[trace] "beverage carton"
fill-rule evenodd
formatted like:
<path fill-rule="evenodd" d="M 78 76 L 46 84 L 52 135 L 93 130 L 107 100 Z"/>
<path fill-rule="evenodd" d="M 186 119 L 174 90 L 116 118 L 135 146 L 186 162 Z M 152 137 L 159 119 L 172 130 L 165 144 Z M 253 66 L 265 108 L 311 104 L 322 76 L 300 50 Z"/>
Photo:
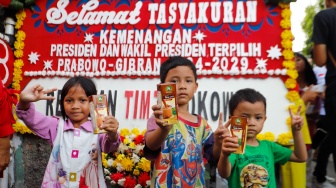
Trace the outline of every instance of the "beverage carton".
<path fill-rule="evenodd" d="M 234 153 L 241 154 L 243 154 L 245 150 L 246 141 L 247 137 L 247 119 L 244 117 L 231 116 L 231 135 L 234 137 L 238 137 L 238 141 L 239 147 Z"/>
<path fill-rule="evenodd" d="M 161 118 L 169 125 L 178 123 L 178 114 L 176 108 L 177 104 L 176 97 L 176 84 L 174 83 L 163 83 L 157 85 L 158 97 L 158 104 L 161 105 L 162 113 L 163 113 Z"/>
<path fill-rule="evenodd" d="M 103 121 L 105 117 L 109 115 L 108 104 L 107 100 L 107 96 L 104 94 L 100 95 L 93 95 L 89 97 L 90 103 L 90 114 L 93 127 L 93 132 L 96 134 L 102 133 L 106 133 L 106 131 L 102 129 L 99 128 L 99 126 L 103 124 Z"/>

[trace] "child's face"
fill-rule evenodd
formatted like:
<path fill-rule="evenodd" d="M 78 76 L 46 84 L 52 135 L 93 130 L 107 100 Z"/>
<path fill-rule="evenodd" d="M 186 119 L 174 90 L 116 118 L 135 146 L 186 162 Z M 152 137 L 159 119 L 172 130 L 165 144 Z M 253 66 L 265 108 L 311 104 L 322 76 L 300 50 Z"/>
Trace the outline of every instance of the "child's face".
<path fill-rule="evenodd" d="M 305 63 L 304 59 L 300 58 L 302 57 L 296 56 L 295 57 L 296 68 L 299 73 L 304 71 L 305 67 Z"/>
<path fill-rule="evenodd" d="M 180 106 L 188 104 L 189 102 L 192 98 L 195 92 L 197 91 L 198 83 L 196 83 L 195 78 L 193 72 L 190 67 L 186 66 L 179 66 L 177 67 L 172 69 L 168 71 L 167 76 L 165 80 L 165 82 L 173 82 L 177 84 L 176 86 L 177 92 L 177 102 Z"/>
<path fill-rule="evenodd" d="M 70 89 L 64 99 L 64 109 L 66 114 L 76 128 L 79 128 L 81 124 L 85 123 L 88 119 L 90 111 L 89 104 L 89 99 L 85 92 L 81 86 L 75 86 L 71 88 Z"/>
<path fill-rule="evenodd" d="M 265 121 L 266 119 L 265 106 L 263 102 L 250 103 L 250 102 L 243 101 L 238 104 L 237 108 L 233 111 L 233 116 L 238 116 L 245 117 L 247 118 L 248 130 L 247 138 L 255 138 L 257 134 L 261 132 Z"/>

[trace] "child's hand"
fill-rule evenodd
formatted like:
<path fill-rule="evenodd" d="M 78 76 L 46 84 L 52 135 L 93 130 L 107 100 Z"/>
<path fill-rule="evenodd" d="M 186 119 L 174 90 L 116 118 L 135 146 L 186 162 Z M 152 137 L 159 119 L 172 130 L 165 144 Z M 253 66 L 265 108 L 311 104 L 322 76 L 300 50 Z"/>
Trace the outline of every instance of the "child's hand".
<path fill-rule="evenodd" d="M 292 130 L 298 131 L 301 130 L 301 129 L 303 125 L 303 120 L 304 120 L 302 116 L 300 116 L 301 107 L 303 106 L 300 105 L 295 115 L 294 113 L 293 113 L 291 108 L 289 108 L 289 112 L 291 117 L 291 122 Z"/>
<path fill-rule="evenodd" d="M 115 117 L 111 116 L 106 116 L 103 121 L 103 124 L 98 128 L 103 129 L 106 131 L 107 131 L 108 136 L 111 141 L 117 141 L 118 138 L 117 137 L 118 134 L 117 133 L 119 127 L 119 123 Z"/>
<path fill-rule="evenodd" d="M 46 94 L 53 92 L 57 90 L 57 88 L 48 89 L 44 90 L 44 89 L 41 85 L 37 84 L 37 85 L 26 88 L 21 92 L 20 97 L 20 102 L 35 102 L 41 100 L 52 100 L 55 98 L 52 96 L 47 96 Z"/>
<path fill-rule="evenodd" d="M 155 117 L 156 121 L 156 124 L 162 129 L 170 130 L 171 129 L 173 125 L 168 125 L 167 122 L 163 121 L 162 117 L 161 119 L 163 113 L 160 105 L 153 105 L 152 107 L 153 113 Z"/>
<path fill-rule="evenodd" d="M 221 146 L 223 141 L 223 137 L 226 132 L 230 133 L 227 127 L 230 125 L 230 122 L 227 122 L 224 126 L 223 123 L 223 113 L 221 112 L 219 116 L 219 121 L 218 126 L 214 133 L 214 140 L 215 144 L 218 144 L 216 145 Z"/>
<path fill-rule="evenodd" d="M 222 152 L 223 154 L 228 156 L 232 153 L 236 151 L 239 147 L 238 141 L 238 137 L 234 136 L 235 137 L 232 137 L 230 132 L 228 128 L 230 124 L 231 120 L 231 119 L 225 124 L 224 128 L 225 130 L 223 136 L 222 148 Z"/>

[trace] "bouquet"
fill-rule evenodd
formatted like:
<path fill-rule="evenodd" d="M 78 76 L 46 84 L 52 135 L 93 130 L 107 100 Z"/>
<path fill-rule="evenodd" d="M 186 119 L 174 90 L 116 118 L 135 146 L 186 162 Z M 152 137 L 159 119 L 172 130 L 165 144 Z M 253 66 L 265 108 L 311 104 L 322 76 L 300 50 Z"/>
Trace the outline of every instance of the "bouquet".
<path fill-rule="evenodd" d="M 150 161 L 145 158 L 143 150 L 144 146 L 144 138 L 145 130 L 141 132 L 136 128 L 130 130 L 126 128 L 120 130 L 121 144 L 116 152 L 107 154 L 103 153 L 103 158 L 104 173 L 107 184 L 109 184 L 113 187 L 137 188 L 146 187 L 150 187 Z"/>

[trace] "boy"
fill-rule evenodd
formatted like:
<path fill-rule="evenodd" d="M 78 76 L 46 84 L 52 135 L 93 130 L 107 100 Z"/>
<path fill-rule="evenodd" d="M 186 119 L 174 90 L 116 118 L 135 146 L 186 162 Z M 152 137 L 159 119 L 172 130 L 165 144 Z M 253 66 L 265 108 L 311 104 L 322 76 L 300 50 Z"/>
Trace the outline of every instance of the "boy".
<path fill-rule="evenodd" d="M 218 138 L 224 133 L 224 127 L 219 127 L 215 132 L 213 137 L 211 128 L 206 121 L 199 115 L 190 114 L 188 110 L 188 103 L 192 98 L 198 87 L 196 69 L 194 64 L 190 60 L 178 56 L 170 58 L 161 65 L 160 70 L 160 79 L 161 83 L 170 82 L 176 83 L 177 98 L 179 123 L 172 125 L 167 125 L 159 118 L 162 113 L 159 105 L 152 105 L 153 115 L 148 121 L 147 126 L 147 131 L 145 137 L 145 155 L 148 159 L 153 161 L 151 183 L 151 187 L 205 187 L 203 156 L 203 148 L 205 156 L 208 160 L 217 162 L 220 152 L 217 152 L 221 149 L 222 138 Z"/>
<path fill-rule="evenodd" d="M 304 141 L 301 131 L 303 123 L 303 117 L 299 116 L 301 105 L 299 108 L 297 113 L 293 114 L 290 108 L 292 131 L 294 142 L 294 151 L 291 150 L 273 142 L 257 140 L 256 138 L 257 134 L 261 132 L 266 118 L 266 100 L 264 96 L 255 90 L 247 88 L 237 91 L 232 97 L 229 102 L 229 108 L 230 116 L 237 116 L 246 117 L 248 122 L 247 143 L 244 154 L 233 154 L 239 146 L 237 137 L 231 137 L 228 127 L 231 124 L 229 120 L 225 125 L 225 130 L 220 157 L 217 167 L 221 177 L 228 178 L 229 187 L 276 187 L 275 173 L 274 168 L 274 163 L 285 164 L 287 161 L 302 162 L 306 161 L 307 157 L 306 147 Z"/>

